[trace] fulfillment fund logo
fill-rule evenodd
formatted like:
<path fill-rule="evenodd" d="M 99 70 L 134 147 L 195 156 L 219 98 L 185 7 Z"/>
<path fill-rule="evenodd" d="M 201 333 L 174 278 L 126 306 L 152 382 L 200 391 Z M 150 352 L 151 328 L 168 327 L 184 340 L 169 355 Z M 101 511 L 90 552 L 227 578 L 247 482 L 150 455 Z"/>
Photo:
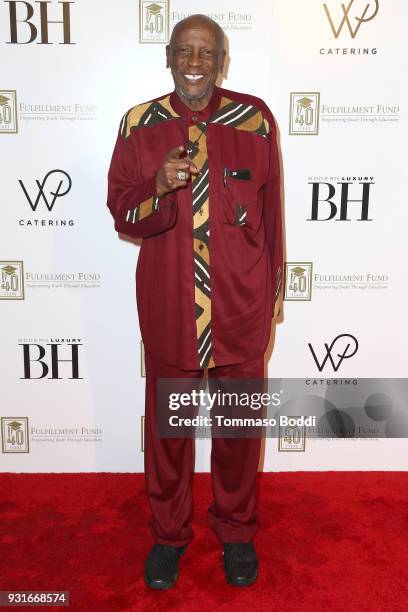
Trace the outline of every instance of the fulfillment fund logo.
<path fill-rule="evenodd" d="M 285 262 L 285 286 L 284 299 L 287 301 L 311 301 L 312 283 L 312 274 L 313 264 L 310 262 Z"/>
<path fill-rule="evenodd" d="M 2 417 L 1 420 L 2 442 L 2 453 L 29 453 L 29 442 L 28 419 L 27 417 Z"/>
<path fill-rule="evenodd" d="M 57 200 L 65 196 L 70 192 L 72 185 L 72 179 L 66 171 L 59 169 L 49 170 L 42 180 L 35 179 L 36 187 L 29 186 L 21 179 L 18 181 L 25 197 L 33 213 L 36 213 L 41 203 L 46 210 L 51 213 L 53 210 Z M 32 227 L 45 226 L 52 227 L 73 226 L 75 222 L 71 219 L 19 219 L 19 226 Z"/>
<path fill-rule="evenodd" d="M 139 0 L 139 43 L 167 43 L 169 40 L 169 0 L 159 0 L 153 3 L 148 0 Z"/>
<path fill-rule="evenodd" d="M 290 97 L 290 114 L 289 135 L 317 135 L 319 131 L 320 96 L 320 92 L 291 92 Z"/>
<path fill-rule="evenodd" d="M 23 262 L 21 261 L 0 260 L 0 299 L 24 299 L 24 277 Z"/>
<path fill-rule="evenodd" d="M 7 134 L 14 134 L 18 133 L 17 106 L 17 96 L 15 90 L 0 90 L 0 133 Z"/>
<path fill-rule="evenodd" d="M 23 375 L 20 379 L 33 380 L 46 379 L 60 380 L 64 379 L 75 380 L 83 380 L 80 371 L 80 353 L 79 349 L 83 346 L 81 339 L 71 339 L 60 338 L 48 340 L 19 340 L 19 344 L 22 348 Z"/>
<path fill-rule="evenodd" d="M 372 21 L 377 15 L 379 11 L 379 4 L 378 0 L 349 0 L 348 4 L 336 0 L 329 3 L 323 3 L 323 7 L 331 32 L 336 40 L 342 36 L 342 32 L 348 33 L 351 39 L 355 39 L 362 25 Z M 377 53 L 377 48 L 371 48 L 367 47 L 361 48 L 349 48 L 320 48 L 320 54 L 325 55 L 368 55 Z"/>
<path fill-rule="evenodd" d="M 352 357 L 357 353 L 359 345 L 357 340 L 352 334 L 339 334 L 330 344 L 324 343 L 325 353 L 322 358 L 319 359 L 311 343 L 307 343 L 319 372 L 322 372 L 325 367 L 327 362 L 329 361 L 335 373 L 337 372 L 344 359 L 348 359 Z"/>
<path fill-rule="evenodd" d="M 319 135 L 319 123 L 344 126 L 344 124 L 355 126 L 359 123 L 371 128 L 375 124 L 381 125 L 399 122 L 400 116 L 400 106 L 396 100 L 385 103 L 373 100 L 365 101 L 333 103 L 320 103 L 320 92 L 292 92 L 290 96 L 289 115 L 289 135 Z"/>
<path fill-rule="evenodd" d="M 348 292 L 359 292 L 368 294 L 373 291 L 383 291 L 389 288 L 391 280 L 390 275 L 381 271 L 343 271 L 345 270 L 323 272 L 319 270 L 318 272 L 313 272 L 313 264 L 310 262 L 285 262 L 285 290 L 284 297 L 285 301 L 310 301 L 313 290 L 319 290 L 325 292 L 333 290 Z"/>
<path fill-rule="evenodd" d="M 306 221 L 329 221 L 334 219 L 336 221 L 351 221 L 349 214 L 350 203 L 352 203 L 353 213 L 353 219 L 360 221 L 374 221 L 369 216 L 369 209 L 371 193 L 371 186 L 375 184 L 374 177 L 354 176 L 334 177 L 309 177 L 308 184 L 312 186 L 311 203 L 311 216 Z M 359 210 L 359 218 L 355 212 L 357 207 Z"/>

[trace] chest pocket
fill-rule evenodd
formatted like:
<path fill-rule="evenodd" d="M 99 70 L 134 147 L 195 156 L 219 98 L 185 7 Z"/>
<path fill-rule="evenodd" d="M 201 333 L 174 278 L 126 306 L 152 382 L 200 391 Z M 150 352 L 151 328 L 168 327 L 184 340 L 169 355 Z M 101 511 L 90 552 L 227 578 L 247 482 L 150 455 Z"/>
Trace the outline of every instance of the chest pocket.
<path fill-rule="evenodd" d="M 253 176 L 253 170 L 247 167 L 243 168 L 229 168 L 225 167 L 223 171 L 221 206 L 221 222 L 240 227 L 247 227 L 255 229 L 259 223 L 262 205 L 262 195 L 260 191 L 262 187 L 258 178 Z"/>
<path fill-rule="evenodd" d="M 224 131 L 220 136 L 220 166 L 218 171 L 220 175 L 217 180 L 221 192 L 220 205 L 220 223 L 234 225 L 237 231 L 257 230 L 262 220 L 263 188 L 268 178 L 269 156 L 269 149 L 267 140 L 261 136 L 247 131 L 224 127 Z"/>

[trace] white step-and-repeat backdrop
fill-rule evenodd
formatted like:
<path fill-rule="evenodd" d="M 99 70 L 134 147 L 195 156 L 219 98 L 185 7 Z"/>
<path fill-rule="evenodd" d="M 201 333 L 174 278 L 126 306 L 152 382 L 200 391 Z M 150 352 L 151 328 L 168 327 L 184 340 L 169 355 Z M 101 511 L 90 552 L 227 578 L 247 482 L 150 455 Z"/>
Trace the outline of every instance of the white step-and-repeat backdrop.
<path fill-rule="evenodd" d="M 107 171 L 121 116 L 129 107 L 173 90 L 171 74 L 165 67 L 165 46 L 174 23 L 195 11 L 208 14 L 222 26 L 229 40 L 229 60 L 222 86 L 262 97 L 272 109 L 279 126 L 284 169 L 286 230 L 286 285 L 283 323 L 277 326 L 275 348 L 268 367 L 270 377 L 303 377 L 316 381 L 329 378 L 402 378 L 407 376 L 406 287 L 407 182 L 406 177 L 406 31 L 408 4 L 403 0 L 255 0 L 205 0 L 201 3 L 178 0 L 127 0 L 5 1 L 0 4 L 0 121 L 1 177 L 0 269 L 1 470 L 18 472 L 111 471 L 143 471 L 144 361 L 137 319 L 134 276 L 139 247 L 117 236 L 106 205 Z M 295 439 L 266 440 L 264 470 L 407 469 L 407 440 L 307 440 L 305 446 Z M 210 440 L 197 441 L 196 470 L 208 471 Z M 350 358 L 339 361 L 337 346 L 346 339 L 355 350 Z"/>

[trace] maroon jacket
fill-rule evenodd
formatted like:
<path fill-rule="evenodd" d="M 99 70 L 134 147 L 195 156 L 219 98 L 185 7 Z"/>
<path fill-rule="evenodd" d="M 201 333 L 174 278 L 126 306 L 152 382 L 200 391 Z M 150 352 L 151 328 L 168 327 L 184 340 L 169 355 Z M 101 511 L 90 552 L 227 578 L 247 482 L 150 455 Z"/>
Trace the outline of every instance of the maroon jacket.
<path fill-rule="evenodd" d="M 136 290 L 141 333 L 145 348 L 166 363 L 184 369 L 198 369 L 253 360 L 263 354 L 269 341 L 271 322 L 280 292 L 282 275 L 282 233 L 279 162 L 274 119 L 266 104 L 260 98 L 215 87 L 210 103 L 202 111 L 193 111 L 183 104 L 175 92 L 134 107 L 123 116 L 108 175 L 108 206 L 114 218 L 116 231 L 137 238 L 143 238 L 136 271 Z M 189 182 L 187 186 L 158 198 L 155 194 L 155 176 L 169 150 L 181 144 L 185 145 L 201 173 Z"/>

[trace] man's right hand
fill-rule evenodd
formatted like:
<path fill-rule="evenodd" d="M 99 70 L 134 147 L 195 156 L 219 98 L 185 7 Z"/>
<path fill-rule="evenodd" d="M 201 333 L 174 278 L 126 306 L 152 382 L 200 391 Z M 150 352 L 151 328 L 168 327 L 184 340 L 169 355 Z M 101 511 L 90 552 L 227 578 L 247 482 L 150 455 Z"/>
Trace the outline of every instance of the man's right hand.
<path fill-rule="evenodd" d="M 165 194 L 187 185 L 191 174 L 195 175 L 199 174 L 199 171 L 193 162 L 188 158 L 185 146 L 181 145 L 169 151 L 156 175 L 156 192 L 159 197 L 161 197 Z M 182 171 L 186 173 L 186 180 L 181 180 L 177 179 L 177 171 Z"/>

